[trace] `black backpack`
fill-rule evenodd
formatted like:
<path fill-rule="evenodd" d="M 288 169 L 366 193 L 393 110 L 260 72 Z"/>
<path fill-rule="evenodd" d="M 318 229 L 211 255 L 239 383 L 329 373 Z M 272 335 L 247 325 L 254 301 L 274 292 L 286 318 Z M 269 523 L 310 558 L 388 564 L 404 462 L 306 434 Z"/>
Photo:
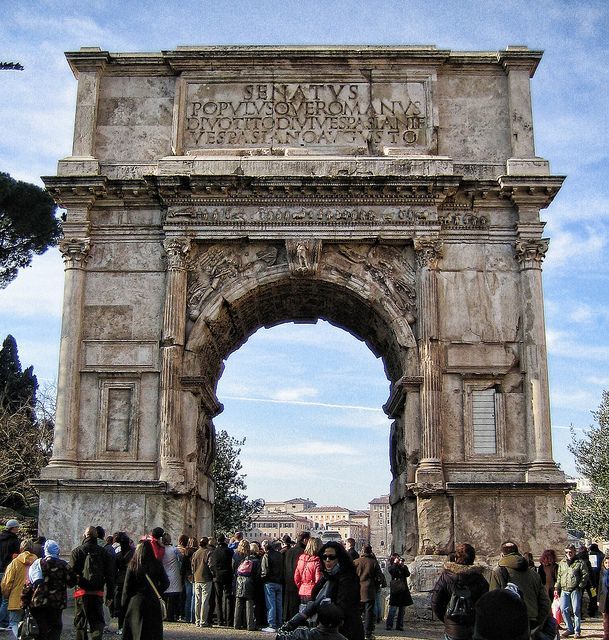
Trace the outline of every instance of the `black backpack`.
<path fill-rule="evenodd" d="M 81 578 L 79 582 L 79 586 L 84 589 L 90 591 L 102 591 L 105 583 L 105 561 L 104 554 L 107 552 L 100 548 L 87 550 Z"/>
<path fill-rule="evenodd" d="M 462 623 L 471 620 L 474 613 L 474 609 L 471 592 L 468 587 L 457 580 L 454 585 L 451 597 L 446 610 L 445 616 L 458 623 Z"/>

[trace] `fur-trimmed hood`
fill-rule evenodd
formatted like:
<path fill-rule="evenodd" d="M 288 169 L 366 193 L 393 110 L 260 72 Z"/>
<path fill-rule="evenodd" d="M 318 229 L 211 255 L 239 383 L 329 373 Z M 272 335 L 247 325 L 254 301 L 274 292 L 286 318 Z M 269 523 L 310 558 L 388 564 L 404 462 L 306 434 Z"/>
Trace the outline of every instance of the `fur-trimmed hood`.
<path fill-rule="evenodd" d="M 478 574 L 483 575 L 486 568 L 480 565 L 466 565 L 460 564 L 453 562 L 446 562 L 444 565 L 444 569 L 448 571 L 457 575 L 474 574 Z"/>

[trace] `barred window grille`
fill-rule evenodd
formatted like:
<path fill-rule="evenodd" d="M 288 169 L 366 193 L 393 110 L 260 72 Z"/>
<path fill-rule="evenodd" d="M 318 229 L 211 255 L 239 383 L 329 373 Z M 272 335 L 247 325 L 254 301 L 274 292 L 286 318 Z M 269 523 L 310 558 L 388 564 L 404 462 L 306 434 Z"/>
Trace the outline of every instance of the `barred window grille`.
<path fill-rule="evenodd" d="M 476 454 L 489 454 L 493 455 L 497 453 L 496 406 L 496 389 L 472 390 L 472 411 L 473 433 L 473 449 Z"/>

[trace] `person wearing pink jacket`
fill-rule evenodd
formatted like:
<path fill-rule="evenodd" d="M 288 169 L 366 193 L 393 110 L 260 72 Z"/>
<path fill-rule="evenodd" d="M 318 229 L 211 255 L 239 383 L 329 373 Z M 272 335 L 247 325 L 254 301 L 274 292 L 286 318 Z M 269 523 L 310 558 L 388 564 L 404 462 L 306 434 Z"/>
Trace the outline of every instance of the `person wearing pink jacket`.
<path fill-rule="evenodd" d="M 311 600 L 312 591 L 315 585 L 321 577 L 321 563 L 318 554 L 321 544 L 321 540 L 315 537 L 311 537 L 308 542 L 303 553 L 299 556 L 294 575 L 294 581 L 298 588 L 298 592 L 301 603 L 301 607 Z"/>

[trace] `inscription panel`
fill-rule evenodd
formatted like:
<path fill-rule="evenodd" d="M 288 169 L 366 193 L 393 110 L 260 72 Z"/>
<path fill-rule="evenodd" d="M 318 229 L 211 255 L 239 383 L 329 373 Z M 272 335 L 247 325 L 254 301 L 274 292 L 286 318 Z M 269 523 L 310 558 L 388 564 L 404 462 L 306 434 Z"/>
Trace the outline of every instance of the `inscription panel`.
<path fill-rule="evenodd" d="M 433 124 L 431 104 L 431 77 L 426 76 L 406 81 L 364 82 L 360 81 L 328 82 L 186 82 L 182 144 L 185 153 L 203 149 L 274 147 L 306 147 L 318 151 L 350 150 L 375 155 L 384 147 L 407 147 L 413 154 L 430 152 Z"/>

